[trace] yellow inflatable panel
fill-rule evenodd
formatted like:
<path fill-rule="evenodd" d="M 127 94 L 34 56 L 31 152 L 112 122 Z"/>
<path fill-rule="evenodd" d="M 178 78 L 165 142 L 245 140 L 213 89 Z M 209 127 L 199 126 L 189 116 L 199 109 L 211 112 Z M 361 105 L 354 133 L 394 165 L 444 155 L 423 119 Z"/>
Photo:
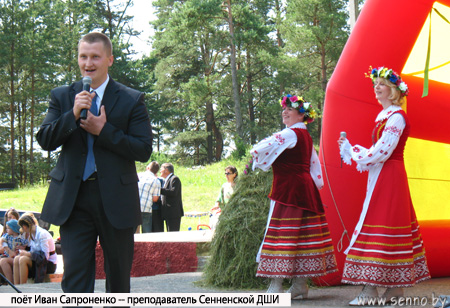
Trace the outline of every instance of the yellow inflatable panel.
<path fill-rule="evenodd" d="M 413 138 L 409 138 L 405 150 L 405 165 L 408 177 L 410 187 L 411 195 L 418 220 L 429 220 L 450 219 L 450 166 L 449 162 L 450 156 L 450 145 L 448 144 Z"/>

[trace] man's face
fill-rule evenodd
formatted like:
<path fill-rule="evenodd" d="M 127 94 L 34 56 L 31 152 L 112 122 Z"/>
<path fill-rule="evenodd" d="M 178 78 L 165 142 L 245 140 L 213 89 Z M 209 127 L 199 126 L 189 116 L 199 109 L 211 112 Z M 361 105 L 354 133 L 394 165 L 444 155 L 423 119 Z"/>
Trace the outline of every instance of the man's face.
<path fill-rule="evenodd" d="M 169 172 L 165 167 L 161 167 L 160 173 L 161 177 L 166 178 L 169 174 Z"/>
<path fill-rule="evenodd" d="M 92 78 L 92 82 L 91 87 L 94 89 L 98 88 L 107 78 L 109 68 L 113 62 L 113 55 L 108 55 L 104 46 L 102 42 L 86 43 L 88 42 L 80 42 L 78 49 L 78 63 L 80 70 L 83 77 L 88 76 Z"/>

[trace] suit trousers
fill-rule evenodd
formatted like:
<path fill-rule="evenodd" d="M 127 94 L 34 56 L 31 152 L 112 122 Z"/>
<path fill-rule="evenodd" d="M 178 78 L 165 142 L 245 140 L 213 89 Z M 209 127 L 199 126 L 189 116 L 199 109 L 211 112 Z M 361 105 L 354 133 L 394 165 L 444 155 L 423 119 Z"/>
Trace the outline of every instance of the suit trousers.
<path fill-rule="evenodd" d="M 152 213 L 146 212 L 142 212 L 142 218 L 141 233 L 151 233 L 152 231 Z"/>
<path fill-rule="evenodd" d="M 153 209 L 152 212 L 152 232 L 164 232 L 164 222 L 162 218 L 161 210 L 159 209 Z"/>
<path fill-rule="evenodd" d="M 178 231 L 180 230 L 181 218 L 181 217 L 179 218 L 165 219 L 166 224 L 166 228 L 167 232 L 171 232 Z"/>
<path fill-rule="evenodd" d="M 64 260 L 64 273 L 61 285 L 62 289 L 65 293 L 93 293 L 95 281 L 95 251 L 98 239 L 103 250 L 104 262 L 104 269 L 106 276 L 106 293 L 130 293 L 130 276 L 133 259 L 134 247 L 134 228 L 118 229 L 111 224 L 106 216 L 101 199 L 98 180 L 88 180 L 81 183 L 74 209 L 66 222 L 60 227 L 61 247 Z"/>

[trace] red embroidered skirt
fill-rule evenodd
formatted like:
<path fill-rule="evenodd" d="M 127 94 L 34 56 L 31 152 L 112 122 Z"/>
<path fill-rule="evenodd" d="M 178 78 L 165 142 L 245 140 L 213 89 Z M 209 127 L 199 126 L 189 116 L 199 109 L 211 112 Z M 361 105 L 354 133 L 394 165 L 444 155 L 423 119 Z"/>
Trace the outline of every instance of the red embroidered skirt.
<path fill-rule="evenodd" d="M 311 277 L 322 276 L 337 271 L 337 267 L 327 222 L 324 214 L 318 214 L 294 207 L 282 205 L 276 202 L 266 235 L 264 239 L 259 263 L 256 276 L 263 277 L 278 278 Z"/>
<path fill-rule="evenodd" d="M 373 192 L 366 218 L 356 241 L 347 254 L 343 272 L 342 283 L 359 284 L 386 287 L 412 287 L 417 283 L 430 278 L 421 234 L 411 199 L 405 171 L 402 162 L 396 161 L 387 161 L 383 167 Z"/>

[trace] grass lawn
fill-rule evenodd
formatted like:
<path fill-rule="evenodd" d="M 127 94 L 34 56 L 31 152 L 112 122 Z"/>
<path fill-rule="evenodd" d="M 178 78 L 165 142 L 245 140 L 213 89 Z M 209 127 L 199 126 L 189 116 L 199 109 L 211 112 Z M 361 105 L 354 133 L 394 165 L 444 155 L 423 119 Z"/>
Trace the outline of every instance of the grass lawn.
<path fill-rule="evenodd" d="M 211 165 L 189 168 L 174 165 L 176 175 L 180 178 L 182 185 L 182 193 L 184 209 L 185 212 L 191 212 L 195 211 L 202 212 L 207 212 L 212 208 L 219 193 L 221 186 L 226 180 L 224 173 L 225 166 L 232 165 L 237 167 L 239 174 L 242 173 L 246 163 L 245 161 L 235 161 L 225 160 Z M 40 185 L 7 191 L 0 191 L 0 209 L 6 209 L 13 207 L 20 210 L 41 212 L 43 203 L 49 186 Z M 189 227 L 196 231 L 198 224 L 209 224 L 209 216 L 202 217 L 183 217 L 181 221 L 181 231 L 187 231 Z M 54 238 L 59 237 L 59 227 L 53 225 L 49 228 L 54 232 Z M 144 171 L 144 165 L 140 164 L 141 168 L 138 172 Z"/>

